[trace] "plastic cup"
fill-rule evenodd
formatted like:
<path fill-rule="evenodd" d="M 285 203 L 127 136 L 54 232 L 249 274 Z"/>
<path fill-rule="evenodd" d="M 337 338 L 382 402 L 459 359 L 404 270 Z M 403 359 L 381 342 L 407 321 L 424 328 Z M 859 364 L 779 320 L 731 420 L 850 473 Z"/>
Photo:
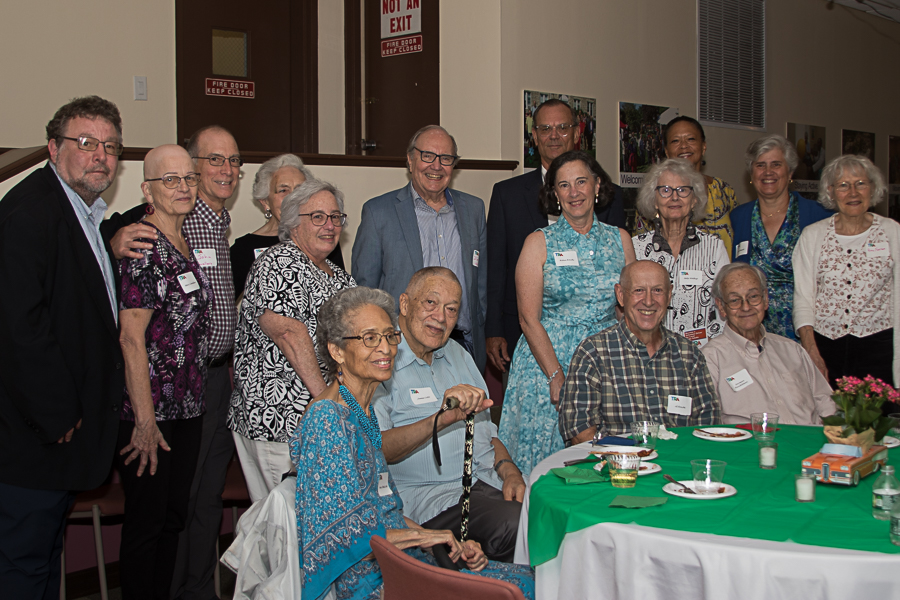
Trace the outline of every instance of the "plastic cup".
<path fill-rule="evenodd" d="M 777 413 L 767 412 L 761 413 L 753 413 L 750 415 L 751 419 L 751 426 L 752 432 L 757 441 L 770 441 L 774 440 L 780 417 Z"/>
<path fill-rule="evenodd" d="M 890 429 L 889 433 L 894 436 L 900 436 L 900 413 L 893 413 L 888 415 L 888 417 L 898 420 L 898 425 Z"/>
<path fill-rule="evenodd" d="M 637 447 L 648 448 L 646 449 L 654 450 L 658 439 L 659 428 L 659 424 L 649 421 L 639 421 L 631 423 L 631 427 L 632 439 Z"/>
<path fill-rule="evenodd" d="M 693 476 L 693 489 L 699 494 L 707 495 L 719 493 L 723 480 L 727 464 L 725 461 L 709 459 L 696 459 L 691 461 L 692 472 Z"/>
<path fill-rule="evenodd" d="M 610 477 L 613 486 L 619 488 L 631 488 L 635 486 L 641 461 L 641 457 L 634 453 L 607 454 Z"/>

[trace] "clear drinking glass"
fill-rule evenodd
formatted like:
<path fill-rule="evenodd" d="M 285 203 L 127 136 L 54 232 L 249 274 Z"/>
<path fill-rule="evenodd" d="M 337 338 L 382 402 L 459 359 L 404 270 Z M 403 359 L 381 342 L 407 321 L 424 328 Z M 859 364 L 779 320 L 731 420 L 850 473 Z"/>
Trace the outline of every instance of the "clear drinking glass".
<path fill-rule="evenodd" d="M 619 454 L 612 454 L 605 456 L 608 462 L 611 481 L 613 486 L 619 488 L 630 488 L 635 486 L 641 461 L 641 457 L 634 453 L 623 453 Z"/>
<path fill-rule="evenodd" d="M 770 441 L 774 440 L 780 417 L 777 413 L 766 412 L 760 413 L 751 413 L 751 424 L 752 432 L 757 441 Z"/>
<path fill-rule="evenodd" d="M 635 446 L 645 448 L 651 450 L 655 449 L 658 438 L 659 428 L 659 424 L 649 421 L 639 421 L 631 423 L 632 440 L 634 441 Z"/>
<path fill-rule="evenodd" d="M 725 461 L 709 459 L 694 459 L 691 463 L 694 484 L 693 489 L 699 494 L 712 494 L 719 493 L 722 484 L 727 463 Z"/>

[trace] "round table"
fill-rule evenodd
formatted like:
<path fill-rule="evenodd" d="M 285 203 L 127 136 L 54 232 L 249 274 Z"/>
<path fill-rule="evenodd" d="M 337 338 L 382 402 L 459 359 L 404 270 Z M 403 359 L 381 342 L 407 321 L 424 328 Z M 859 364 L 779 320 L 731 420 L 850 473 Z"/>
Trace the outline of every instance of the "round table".
<path fill-rule="evenodd" d="M 667 598 L 799 598 L 900 597 L 900 548 L 889 543 L 888 523 L 871 517 L 871 487 L 878 474 L 868 476 L 856 489 L 818 483 L 815 503 L 797 503 L 794 499 L 794 474 L 800 471 L 800 460 L 817 452 L 825 440 L 821 427 L 783 426 L 778 433 L 778 469 L 759 469 L 757 441 L 719 442 L 702 440 L 692 435 L 693 428 L 675 428 L 678 440 L 661 440 L 657 446 L 662 473 L 640 477 L 634 489 L 616 489 L 609 482 L 573 485 L 548 472 L 569 460 L 587 457 L 590 443 L 564 449 L 541 462 L 532 472 L 520 523 L 515 562 L 536 566 L 537 598 L 601 598 L 647 600 Z M 725 482 L 738 488 L 735 496 L 713 500 L 687 500 L 662 493 L 665 472 L 680 480 L 691 479 L 690 459 L 714 458 L 728 461 Z M 608 508 L 616 495 L 667 496 L 666 505 L 639 509 Z M 889 458 L 900 458 L 900 450 L 891 450 Z"/>

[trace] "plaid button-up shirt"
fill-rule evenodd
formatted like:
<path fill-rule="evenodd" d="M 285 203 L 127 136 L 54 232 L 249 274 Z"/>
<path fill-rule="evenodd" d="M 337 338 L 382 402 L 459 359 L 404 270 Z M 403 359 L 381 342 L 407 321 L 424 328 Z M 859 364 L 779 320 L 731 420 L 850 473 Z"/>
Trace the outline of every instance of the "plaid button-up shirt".
<path fill-rule="evenodd" d="M 618 324 L 583 340 L 574 353 L 560 397 L 559 431 L 565 440 L 569 440 L 586 429 L 596 425 L 603 433 L 615 435 L 629 433 L 631 421 L 650 420 L 672 427 L 720 423 L 721 405 L 704 357 L 699 348 L 687 339 L 660 327 L 663 337 L 661 348 L 651 358 L 646 347 L 628 328 L 623 319 Z M 691 397 L 691 415 L 672 414 L 666 411 L 670 395 Z"/>
<path fill-rule="evenodd" d="M 214 250 L 216 264 L 212 266 L 205 265 L 200 266 L 210 281 L 213 292 L 212 296 L 209 356 L 210 360 L 218 359 L 226 355 L 233 348 L 237 316 L 237 311 L 234 302 L 234 288 L 229 249 L 226 233 L 231 221 L 228 211 L 223 208 L 221 218 L 198 196 L 195 207 L 188 215 L 183 224 L 183 232 L 192 250 Z"/>

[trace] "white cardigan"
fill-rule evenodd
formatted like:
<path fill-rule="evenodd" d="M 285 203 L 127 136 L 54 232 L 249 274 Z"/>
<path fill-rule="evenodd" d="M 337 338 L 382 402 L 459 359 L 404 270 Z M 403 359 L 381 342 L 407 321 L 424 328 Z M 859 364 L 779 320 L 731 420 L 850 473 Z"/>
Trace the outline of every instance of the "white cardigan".
<path fill-rule="evenodd" d="M 792 254 L 794 277 L 793 321 L 796 332 L 803 326 L 814 327 L 816 320 L 815 308 L 817 292 L 817 279 L 816 275 L 818 255 L 822 247 L 825 235 L 835 216 L 832 216 L 804 228 Z M 875 214 L 873 224 L 878 223 L 885 232 L 889 240 L 891 256 L 893 260 L 892 313 L 894 353 L 892 367 L 894 388 L 900 386 L 900 224 Z"/>

